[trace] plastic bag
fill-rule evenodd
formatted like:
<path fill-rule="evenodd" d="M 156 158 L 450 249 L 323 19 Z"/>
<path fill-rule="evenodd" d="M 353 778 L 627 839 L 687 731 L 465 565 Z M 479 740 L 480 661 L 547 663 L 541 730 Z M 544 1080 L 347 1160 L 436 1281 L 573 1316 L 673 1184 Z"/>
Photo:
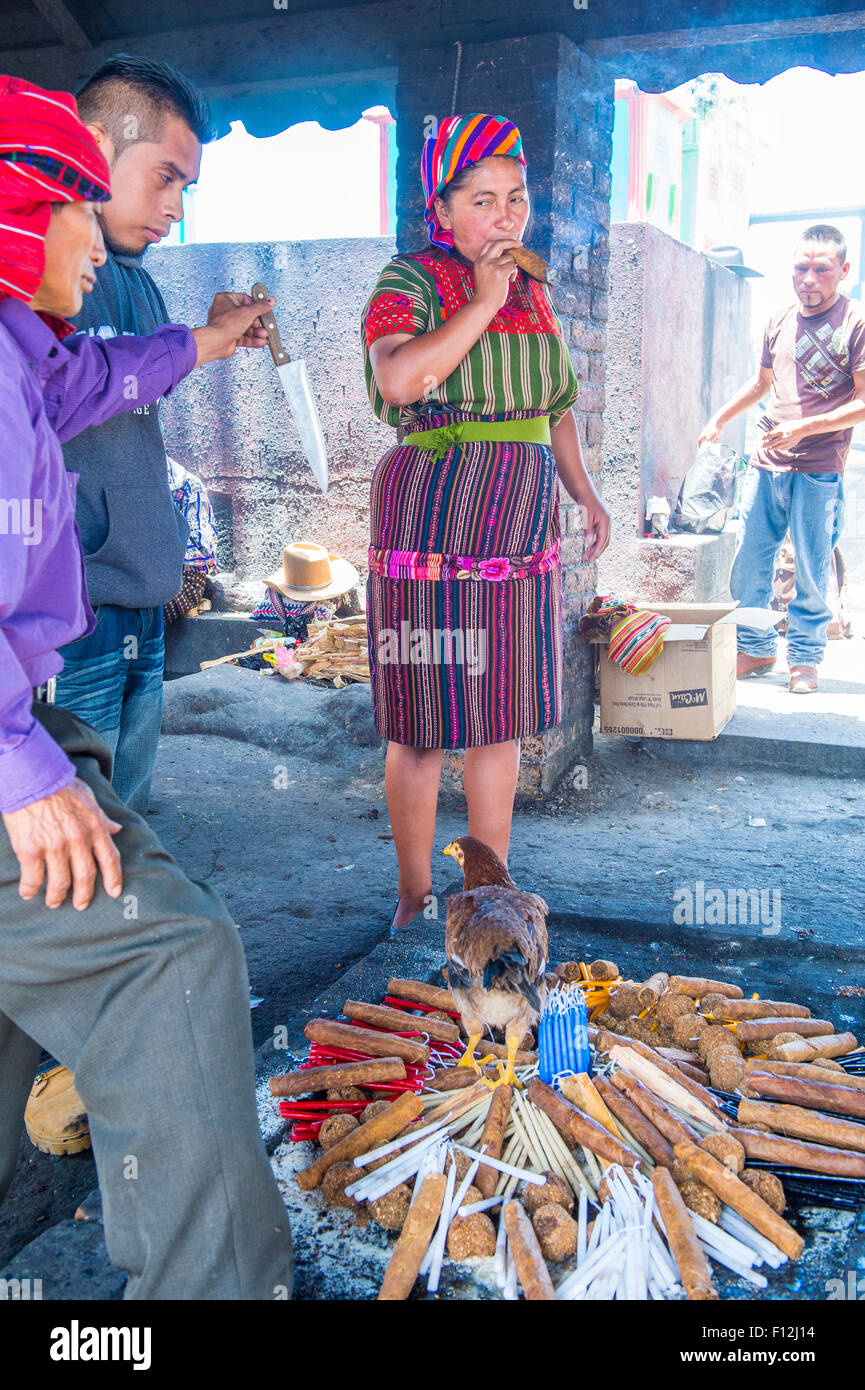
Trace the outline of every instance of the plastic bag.
<path fill-rule="evenodd" d="M 736 451 L 727 445 L 710 443 L 703 446 L 683 480 L 671 521 L 672 529 L 698 534 L 723 531 L 735 501 L 736 485 Z"/>

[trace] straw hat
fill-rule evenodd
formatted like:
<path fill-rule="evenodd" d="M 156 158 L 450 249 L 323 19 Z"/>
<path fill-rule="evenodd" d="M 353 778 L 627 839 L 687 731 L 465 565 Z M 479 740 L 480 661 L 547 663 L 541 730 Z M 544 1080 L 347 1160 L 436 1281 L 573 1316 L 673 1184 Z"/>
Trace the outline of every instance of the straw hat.
<path fill-rule="evenodd" d="M 274 588 L 287 597 L 300 601 L 310 601 L 344 594 L 354 588 L 359 580 L 358 572 L 353 565 L 341 556 L 331 554 L 323 547 L 307 541 L 301 541 L 284 546 L 281 567 L 265 578 L 263 582 L 266 586 Z"/>

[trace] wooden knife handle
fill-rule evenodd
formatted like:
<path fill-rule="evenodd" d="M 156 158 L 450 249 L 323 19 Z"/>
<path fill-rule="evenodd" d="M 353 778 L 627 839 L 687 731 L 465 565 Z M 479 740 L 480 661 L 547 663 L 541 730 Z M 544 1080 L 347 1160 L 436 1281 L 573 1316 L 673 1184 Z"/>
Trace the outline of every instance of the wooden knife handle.
<path fill-rule="evenodd" d="M 260 316 L 259 320 L 267 334 L 268 345 L 275 365 L 280 366 L 290 361 L 289 355 L 282 345 L 278 328 L 272 310 L 268 310 Z M 258 282 L 252 286 L 251 293 L 253 300 L 265 300 L 269 298 L 268 291 L 264 283 Z"/>

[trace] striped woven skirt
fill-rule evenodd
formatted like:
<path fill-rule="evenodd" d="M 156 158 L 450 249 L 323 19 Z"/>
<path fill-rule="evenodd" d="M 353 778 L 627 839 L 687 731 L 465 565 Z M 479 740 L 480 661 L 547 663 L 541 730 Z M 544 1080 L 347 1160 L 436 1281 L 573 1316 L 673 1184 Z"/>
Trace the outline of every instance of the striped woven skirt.
<path fill-rule="evenodd" d="M 539 733 L 559 723 L 561 702 L 562 605 L 558 477 L 551 447 L 537 444 L 485 441 L 458 444 L 436 459 L 434 451 L 400 444 L 387 451 L 374 470 L 371 492 L 371 538 L 367 600 L 371 686 L 375 723 L 381 738 L 422 748 L 474 747 Z M 431 416 L 421 427 L 433 429 L 458 419 L 482 418 L 451 413 Z M 538 413 L 525 411 L 484 418 L 519 419 Z"/>

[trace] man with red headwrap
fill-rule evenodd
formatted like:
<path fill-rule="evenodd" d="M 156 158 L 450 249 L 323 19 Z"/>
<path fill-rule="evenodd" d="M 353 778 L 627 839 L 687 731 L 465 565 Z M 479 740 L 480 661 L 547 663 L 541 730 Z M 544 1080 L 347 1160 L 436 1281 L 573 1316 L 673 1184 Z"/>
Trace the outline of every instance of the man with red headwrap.
<path fill-rule="evenodd" d="M 42 1045 L 71 1070 L 88 1115 L 102 1194 L 107 1246 L 115 1266 L 128 1273 L 127 1298 L 272 1298 L 292 1291 L 292 1256 L 288 1220 L 258 1132 L 245 962 L 234 925 L 214 891 L 186 879 L 142 819 L 121 803 L 109 784 L 111 756 L 100 734 L 60 707 L 41 703 L 32 695 L 62 664 L 56 649 L 94 627 L 75 522 L 75 479 L 65 471 L 60 444 L 85 428 L 165 394 L 197 364 L 231 355 L 238 343 L 254 343 L 256 306 L 229 305 L 200 330 L 169 324 L 146 338 L 69 336 L 68 316 L 77 312 L 106 254 L 94 207 L 110 196 L 108 167 L 68 96 L 0 75 L 0 587 L 0 897 L 0 1199 L 14 1172 L 25 1104 Z"/>

